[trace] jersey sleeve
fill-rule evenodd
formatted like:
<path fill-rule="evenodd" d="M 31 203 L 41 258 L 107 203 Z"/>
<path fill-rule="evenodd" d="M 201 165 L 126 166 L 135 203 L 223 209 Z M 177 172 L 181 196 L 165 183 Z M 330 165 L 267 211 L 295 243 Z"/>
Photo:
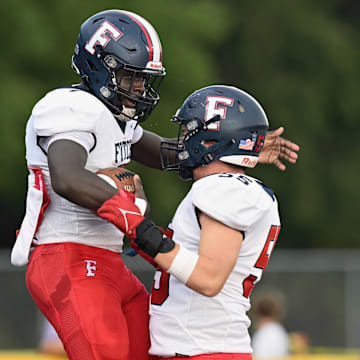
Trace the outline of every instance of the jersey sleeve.
<path fill-rule="evenodd" d="M 236 174 L 231 176 L 228 174 L 215 174 L 201 179 L 194 183 L 192 191 L 193 191 L 192 201 L 195 207 L 204 213 L 218 221 L 230 227 L 240 231 L 247 231 L 249 227 L 253 224 L 268 210 L 271 205 L 272 200 L 268 195 L 264 196 L 263 191 L 259 185 L 254 181 L 248 182 L 237 179 Z"/>
<path fill-rule="evenodd" d="M 45 137 L 40 138 L 39 143 L 40 146 L 47 154 L 49 146 L 55 141 L 60 140 L 70 140 L 75 142 L 84 147 L 88 154 L 89 154 L 91 150 L 95 145 L 95 138 L 92 133 L 86 132 L 81 132 L 75 131 L 77 132 L 68 132 L 56 134 L 51 136 Z"/>
<path fill-rule="evenodd" d="M 32 114 L 34 121 L 34 127 L 35 131 L 38 136 L 51 136 L 56 134 L 74 131 L 87 132 L 95 132 L 99 121 L 104 117 L 104 113 L 108 110 L 102 103 L 91 94 L 79 89 L 63 88 L 65 89 L 57 89 L 50 92 L 35 105 Z"/>

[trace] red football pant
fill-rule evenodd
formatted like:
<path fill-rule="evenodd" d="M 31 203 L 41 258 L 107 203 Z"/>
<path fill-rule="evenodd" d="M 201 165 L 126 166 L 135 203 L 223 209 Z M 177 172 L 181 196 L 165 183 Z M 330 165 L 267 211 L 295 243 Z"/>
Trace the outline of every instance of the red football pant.
<path fill-rule="evenodd" d="M 26 282 L 29 292 L 39 308 L 56 329 L 70 360 L 143 360 L 147 358 L 147 353 L 150 343 L 148 329 L 149 317 L 148 313 L 149 295 L 141 282 L 126 267 L 119 254 L 114 252 L 94 247 L 70 243 L 38 245 L 31 255 L 26 274 Z"/>

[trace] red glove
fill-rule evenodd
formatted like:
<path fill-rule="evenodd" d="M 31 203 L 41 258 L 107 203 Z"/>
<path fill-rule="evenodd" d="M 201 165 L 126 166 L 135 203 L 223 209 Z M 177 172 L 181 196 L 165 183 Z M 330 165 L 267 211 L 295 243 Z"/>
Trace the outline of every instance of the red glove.
<path fill-rule="evenodd" d="M 134 203 L 135 199 L 134 195 L 124 190 L 119 190 L 119 194 L 114 196 L 103 203 L 103 204 L 97 211 L 97 215 L 107 220 L 119 228 L 125 235 L 134 240 L 134 243 L 146 254 L 153 258 L 160 252 L 165 253 L 170 251 L 175 247 L 175 243 L 170 239 L 154 224 L 150 218 L 146 218 L 142 215 L 140 210 Z"/>
<path fill-rule="evenodd" d="M 132 239 L 136 239 L 136 227 L 145 219 L 140 210 L 134 203 L 135 201 L 135 195 L 127 191 L 120 189 L 118 195 L 115 195 L 108 200 L 103 203 L 101 207 L 97 211 L 97 215 L 102 218 L 107 220 L 116 226 L 127 236 Z"/>

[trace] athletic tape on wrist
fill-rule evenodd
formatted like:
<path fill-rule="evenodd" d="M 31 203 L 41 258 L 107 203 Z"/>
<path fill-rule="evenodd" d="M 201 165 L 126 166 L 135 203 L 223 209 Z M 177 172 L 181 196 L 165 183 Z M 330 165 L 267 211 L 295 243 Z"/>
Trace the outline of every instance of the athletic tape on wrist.
<path fill-rule="evenodd" d="M 144 199 L 138 198 L 136 196 L 135 200 L 135 204 L 139 209 L 142 215 L 144 215 L 147 207 L 147 203 Z"/>
<path fill-rule="evenodd" d="M 180 246 L 179 250 L 167 272 L 171 274 L 177 278 L 177 279 L 185 284 L 189 278 L 193 271 L 199 258 L 198 254 L 193 253 L 182 246 Z"/>

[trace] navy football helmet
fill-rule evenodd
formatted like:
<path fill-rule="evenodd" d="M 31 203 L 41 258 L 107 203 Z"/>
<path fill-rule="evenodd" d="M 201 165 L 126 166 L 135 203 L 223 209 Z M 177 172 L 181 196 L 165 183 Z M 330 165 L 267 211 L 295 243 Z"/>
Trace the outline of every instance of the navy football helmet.
<path fill-rule="evenodd" d="M 238 166 L 252 168 L 257 164 L 259 155 L 263 145 L 269 124 L 265 113 L 260 104 L 246 92 L 231 86 L 215 85 L 199 89 L 188 96 L 172 120 L 180 125 L 177 142 L 161 142 L 161 154 L 162 166 L 164 170 L 178 170 L 181 178 L 190 181 L 193 177 L 193 169 L 198 167 L 207 165 L 213 161 L 218 160 Z M 176 158 L 175 162 L 171 160 Z"/>
<path fill-rule="evenodd" d="M 157 33 L 150 23 L 140 16 L 131 12 L 120 10 L 106 10 L 92 16 L 82 24 L 72 59 L 72 67 L 82 78 L 89 91 L 101 100 L 112 112 L 119 119 L 125 121 L 132 119 L 143 122 L 149 115 L 160 99 L 158 92 L 159 85 L 166 73 L 162 63 L 162 47 Z M 132 91 L 134 80 L 140 78 L 143 84 L 141 93 Z M 121 88 L 122 76 L 126 76 L 129 85 Z M 131 108 L 127 108 L 123 105 L 124 99 L 135 105 Z"/>

